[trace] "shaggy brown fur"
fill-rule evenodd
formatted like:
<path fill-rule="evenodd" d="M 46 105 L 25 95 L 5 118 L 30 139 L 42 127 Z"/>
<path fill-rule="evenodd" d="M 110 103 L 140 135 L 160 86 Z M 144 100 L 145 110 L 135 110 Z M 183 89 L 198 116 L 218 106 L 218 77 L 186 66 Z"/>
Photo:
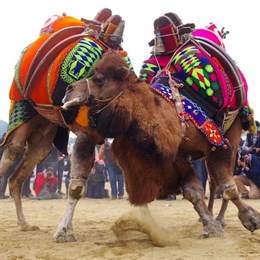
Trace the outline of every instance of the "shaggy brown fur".
<path fill-rule="evenodd" d="M 203 224 L 208 229 L 208 233 L 220 234 L 216 230 L 212 231 L 211 228 L 214 222 L 203 200 L 203 192 L 188 161 L 187 156 L 195 157 L 199 155 L 206 156 L 209 174 L 213 182 L 222 189 L 223 197 L 234 202 L 238 209 L 241 222 L 248 230 L 254 230 L 260 227 L 260 214 L 248 206 L 239 198 L 232 175 L 234 166 L 235 156 L 241 136 L 241 123 L 238 117 L 225 136 L 229 141 L 227 148 L 219 147 L 215 152 L 204 136 L 198 131 L 191 121 L 187 122 L 185 134 L 182 130 L 176 108 L 152 91 L 147 84 L 139 80 L 134 73 L 128 70 L 126 65 L 117 54 L 107 54 L 96 64 L 94 76 L 87 80 L 81 80 L 69 86 L 63 102 L 74 101 L 74 104 L 85 105 L 91 105 L 93 122 L 92 129 L 105 137 L 114 138 L 112 149 L 119 163 L 123 168 L 126 179 L 129 201 L 135 205 L 143 205 L 152 201 L 157 197 L 162 189 L 177 192 L 181 189 L 185 198 L 192 202 L 195 209 L 201 217 Z M 182 138 L 183 134 L 190 139 L 188 141 Z M 65 103 L 64 107 L 70 106 Z"/>

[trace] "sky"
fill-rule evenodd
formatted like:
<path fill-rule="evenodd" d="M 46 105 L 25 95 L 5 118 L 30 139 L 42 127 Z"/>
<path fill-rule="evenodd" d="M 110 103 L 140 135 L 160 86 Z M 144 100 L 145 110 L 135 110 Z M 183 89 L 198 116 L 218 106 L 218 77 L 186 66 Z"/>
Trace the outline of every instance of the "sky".
<path fill-rule="evenodd" d="M 260 85 L 258 77 L 260 73 L 259 69 L 260 57 L 259 43 L 257 40 L 259 36 L 260 14 L 258 10 L 257 1 L 227 0 L 210 1 L 206 0 L 187 0 L 183 1 L 169 0 L 141 0 L 137 1 L 129 0 L 97 0 L 93 1 L 73 0 L 39 0 L 35 1 L 27 0 L 10 0 L 1 2 L 0 17 L 1 39 L 0 43 L 1 49 L 1 54 L 0 73 L 1 77 L 0 106 L 0 119 L 8 122 L 8 115 L 10 102 L 9 97 L 9 90 L 14 73 L 14 67 L 18 60 L 20 53 L 26 46 L 37 38 L 41 27 L 48 18 L 55 14 L 61 15 L 64 12 L 68 15 L 80 18 L 93 19 L 98 12 L 103 8 L 110 8 L 114 14 L 120 15 L 125 21 L 125 29 L 123 39 L 122 47 L 127 51 L 132 62 L 136 73 L 138 73 L 143 61 L 149 57 L 151 49 L 148 45 L 149 41 L 154 38 L 153 29 L 153 21 L 167 12 L 174 12 L 178 14 L 184 23 L 194 22 L 197 28 L 203 28 L 211 22 L 214 22 L 220 29 L 223 27 L 230 32 L 225 40 L 225 44 L 227 52 L 235 61 L 246 77 L 249 88 L 248 94 L 249 102 L 255 113 L 255 119 L 260 120 L 260 102 L 259 93 Z"/>

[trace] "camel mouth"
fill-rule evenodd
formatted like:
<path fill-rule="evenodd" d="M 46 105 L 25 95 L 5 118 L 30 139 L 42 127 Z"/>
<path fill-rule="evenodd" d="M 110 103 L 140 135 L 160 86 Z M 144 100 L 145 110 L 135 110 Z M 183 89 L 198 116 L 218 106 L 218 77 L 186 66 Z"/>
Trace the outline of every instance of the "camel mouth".
<path fill-rule="evenodd" d="M 61 107 L 66 110 L 67 109 L 72 106 L 79 105 L 80 103 L 80 98 L 78 97 L 76 98 L 75 98 L 69 101 L 65 102 L 63 106 Z"/>

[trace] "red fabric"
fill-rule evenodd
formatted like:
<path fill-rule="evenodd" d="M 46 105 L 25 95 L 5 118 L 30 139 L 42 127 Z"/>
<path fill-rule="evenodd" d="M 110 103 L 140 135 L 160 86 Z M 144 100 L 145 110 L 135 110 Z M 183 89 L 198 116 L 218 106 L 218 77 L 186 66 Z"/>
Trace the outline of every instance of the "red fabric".
<path fill-rule="evenodd" d="M 161 36 L 162 34 L 162 40 L 164 44 L 166 54 L 168 52 L 172 52 L 176 50 L 179 46 L 178 40 L 177 40 L 176 36 L 176 32 L 174 30 L 172 25 L 170 24 L 164 27 L 160 28 Z"/>
<path fill-rule="evenodd" d="M 38 195 L 41 191 L 45 183 L 48 183 L 48 187 L 53 187 L 53 184 L 57 185 L 58 184 L 58 180 L 56 176 L 53 175 L 52 179 L 45 179 L 44 177 L 44 173 L 42 172 L 40 173 L 38 173 L 37 177 L 36 177 L 34 190 L 36 195 Z M 53 192 L 54 192 L 54 190 L 50 190 Z"/>

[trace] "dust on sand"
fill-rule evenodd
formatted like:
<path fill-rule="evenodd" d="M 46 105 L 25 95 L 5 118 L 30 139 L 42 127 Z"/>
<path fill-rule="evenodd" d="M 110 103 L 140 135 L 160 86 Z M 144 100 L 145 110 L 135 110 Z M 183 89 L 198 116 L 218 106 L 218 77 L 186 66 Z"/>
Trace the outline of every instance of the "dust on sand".
<path fill-rule="evenodd" d="M 175 259 L 182 260 L 197 259 L 201 260 L 228 259 L 260 259 L 260 230 L 251 233 L 243 227 L 237 216 L 237 208 L 230 202 L 226 215 L 226 224 L 223 237 L 203 239 L 199 239 L 202 229 L 202 224 L 198 220 L 198 215 L 194 210 L 192 204 L 178 196 L 176 201 L 157 200 L 148 205 L 155 221 L 162 229 L 166 230 L 165 237 L 170 242 L 171 246 L 161 247 L 155 246 L 145 233 L 130 231 L 125 234 L 120 239 L 115 236 L 111 228 L 120 216 L 133 209 L 126 199 L 119 200 L 103 199 L 83 199 L 78 203 L 73 220 L 74 231 L 78 239 L 78 242 L 59 244 L 54 242 L 53 235 L 66 207 L 66 199 L 42 201 L 23 199 L 24 212 L 28 223 L 40 226 L 40 230 L 25 232 L 20 231 L 16 223 L 16 217 L 14 203 L 12 199 L 0 200 L 0 260 L 14 260 L 18 259 L 27 260 L 59 260 L 92 259 L 125 259 L 129 260 L 136 259 L 157 259 Z M 260 212 L 260 200 L 247 200 L 246 202 Z M 221 199 L 215 201 L 215 215 L 220 207 Z"/>

